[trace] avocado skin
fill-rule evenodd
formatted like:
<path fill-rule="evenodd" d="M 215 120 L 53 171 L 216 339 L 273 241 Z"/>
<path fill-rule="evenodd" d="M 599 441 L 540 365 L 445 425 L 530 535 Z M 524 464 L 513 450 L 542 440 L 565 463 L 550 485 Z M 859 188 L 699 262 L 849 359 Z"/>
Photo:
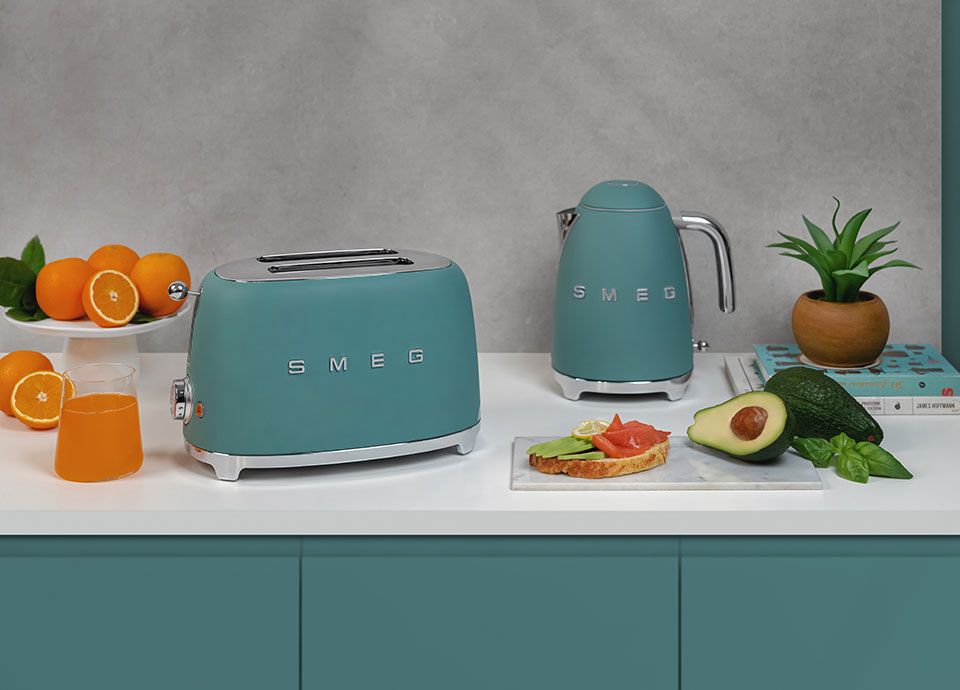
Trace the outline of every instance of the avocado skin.
<path fill-rule="evenodd" d="M 783 454 L 790 446 L 796 435 L 796 421 L 789 407 L 784 401 L 783 405 L 786 411 L 786 416 L 782 432 L 765 447 L 754 452 L 744 455 L 734 453 L 718 444 L 710 443 L 708 439 L 698 440 L 693 437 L 690 432 L 696 425 L 698 415 L 703 412 L 727 405 L 731 402 L 745 396 L 737 396 L 715 406 L 699 410 L 694 417 L 694 424 L 687 431 L 688 436 L 693 442 L 722 452 L 731 457 L 748 462 L 764 462 L 772 460 Z M 757 396 L 758 392 L 747 395 Z"/>
<path fill-rule="evenodd" d="M 845 433 L 856 441 L 868 441 L 879 445 L 883 439 L 883 430 L 874 418 L 838 383 L 822 372 L 806 367 L 799 366 L 785 369 L 773 375 L 765 385 L 764 390 L 776 394 L 782 399 L 796 419 L 796 432 L 797 436 L 830 439 L 841 433 Z"/>
<path fill-rule="evenodd" d="M 562 455 L 557 458 L 560 460 L 597 460 L 606 458 L 606 456 L 603 452 L 597 451 L 590 452 L 567 455 Z"/>

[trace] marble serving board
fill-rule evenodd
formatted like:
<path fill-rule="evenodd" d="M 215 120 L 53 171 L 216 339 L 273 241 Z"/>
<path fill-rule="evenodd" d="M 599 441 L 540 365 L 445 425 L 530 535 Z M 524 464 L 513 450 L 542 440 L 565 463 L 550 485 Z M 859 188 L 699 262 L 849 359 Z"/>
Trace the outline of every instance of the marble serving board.
<path fill-rule="evenodd" d="M 686 436 L 670 436 L 671 448 L 666 463 L 650 470 L 634 474 L 600 479 L 587 479 L 542 473 L 530 466 L 526 451 L 531 445 L 549 440 L 549 437 L 516 437 L 513 444 L 512 490 L 521 491 L 578 490 L 822 490 L 823 486 L 818 472 L 810 462 L 791 451 L 772 461 L 764 463 L 752 463 L 736 460 L 694 444 Z"/>

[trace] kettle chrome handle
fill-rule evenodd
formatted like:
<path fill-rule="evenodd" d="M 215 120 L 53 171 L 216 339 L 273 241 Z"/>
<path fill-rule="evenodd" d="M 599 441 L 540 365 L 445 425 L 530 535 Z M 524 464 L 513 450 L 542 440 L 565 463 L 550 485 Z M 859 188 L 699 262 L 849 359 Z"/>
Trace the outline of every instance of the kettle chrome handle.
<path fill-rule="evenodd" d="M 678 230 L 695 230 L 706 234 L 712 241 L 717 264 L 718 277 L 719 309 L 726 314 L 735 311 L 735 294 L 731 254 L 729 244 L 724 230 L 717 222 L 704 214 L 683 212 L 671 218 Z"/>

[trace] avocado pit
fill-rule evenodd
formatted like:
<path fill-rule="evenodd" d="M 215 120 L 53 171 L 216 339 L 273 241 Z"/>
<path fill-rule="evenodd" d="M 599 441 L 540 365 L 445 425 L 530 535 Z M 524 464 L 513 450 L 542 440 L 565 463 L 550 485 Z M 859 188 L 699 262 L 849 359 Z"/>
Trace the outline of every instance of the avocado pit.
<path fill-rule="evenodd" d="M 736 413 L 731 420 L 730 425 L 731 430 L 737 438 L 746 441 L 751 441 L 756 439 L 762 434 L 767 421 L 768 415 L 767 411 L 763 407 L 757 406 L 749 406 L 743 408 Z"/>

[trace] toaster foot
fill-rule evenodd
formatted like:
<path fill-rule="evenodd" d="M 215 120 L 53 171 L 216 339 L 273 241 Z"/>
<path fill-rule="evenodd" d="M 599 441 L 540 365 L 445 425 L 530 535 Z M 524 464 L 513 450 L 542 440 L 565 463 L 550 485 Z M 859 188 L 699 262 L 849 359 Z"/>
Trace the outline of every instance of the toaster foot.
<path fill-rule="evenodd" d="M 408 455 L 454 447 L 459 454 L 466 455 L 474 449 L 480 426 L 479 422 L 473 426 L 449 435 L 417 441 L 339 450 L 273 456 L 261 455 L 240 456 L 208 451 L 197 447 L 185 441 L 186 450 L 195 458 L 212 466 L 218 479 L 229 481 L 237 481 L 241 471 L 247 468 L 283 468 L 345 463 Z"/>
<path fill-rule="evenodd" d="M 244 466 L 242 459 L 238 456 L 232 456 L 214 453 L 210 453 L 207 458 L 202 459 L 212 466 L 218 479 L 228 481 L 234 481 L 238 480 L 240 473 Z"/>
<path fill-rule="evenodd" d="M 620 394 L 638 394 L 665 393 L 670 401 L 679 400 L 684 395 L 692 372 L 670 379 L 655 381 L 642 381 L 620 382 L 601 381 L 571 377 L 554 370 L 554 377 L 560 386 L 563 394 L 567 399 L 577 401 L 583 393 Z"/>
<path fill-rule="evenodd" d="M 461 439 L 456 445 L 457 454 L 464 455 L 469 454 L 474 450 L 479 431 L 479 423 L 461 433 L 460 437 Z"/>

